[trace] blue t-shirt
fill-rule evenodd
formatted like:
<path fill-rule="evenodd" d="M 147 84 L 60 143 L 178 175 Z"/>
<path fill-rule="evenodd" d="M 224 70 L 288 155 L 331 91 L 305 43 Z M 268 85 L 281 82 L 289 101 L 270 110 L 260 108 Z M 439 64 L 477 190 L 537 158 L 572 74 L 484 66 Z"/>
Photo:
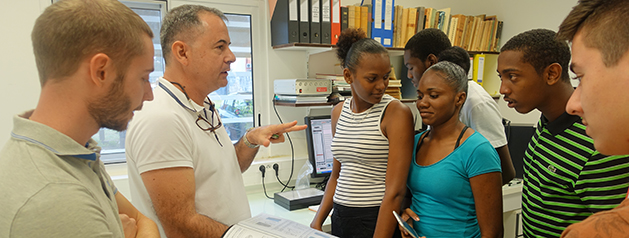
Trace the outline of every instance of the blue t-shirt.
<path fill-rule="evenodd" d="M 420 221 L 414 223 L 414 228 L 420 236 L 433 237 L 480 237 L 481 235 L 476 214 L 474 199 L 469 178 L 479 175 L 492 172 L 501 172 L 501 167 L 499 157 L 493 146 L 478 132 L 474 132 L 471 136 L 466 139 L 458 148 L 441 160 L 429 166 L 421 166 L 416 163 L 416 154 L 414 153 L 409 173 L 407 185 L 412 193 L 411 209 L 419 216 Z M 423 133 L 415 136 L 414 152 L 419 140 Z"/>

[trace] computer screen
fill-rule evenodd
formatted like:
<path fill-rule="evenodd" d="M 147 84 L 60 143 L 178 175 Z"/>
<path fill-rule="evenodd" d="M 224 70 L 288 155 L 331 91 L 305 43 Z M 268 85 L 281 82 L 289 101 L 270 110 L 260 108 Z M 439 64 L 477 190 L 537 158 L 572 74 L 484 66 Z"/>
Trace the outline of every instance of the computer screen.
<path fill-rule="evenodd" d="M 331 149 L 331 145 L 333 137 L 332 132 L 332 125 L 331 118 L 328 114 L 327 116 L 311 116 L 305 117 L 305 123 L 308 127 L 306 133 L 309 157 L 310 162 L 314 168 L 314 172 L 312 173 L 312 177 L 322 177 L 327 176 L 332 172 L 333 157 Z"/>
<path fill-rule="evenodd" d="M 508 139 L 508 146 L 510 154 L 514 167 L 516 171 L 516 178 L 523 178 L 524 171 L 523 170 L 525 152 L 532 137 L 536 132 L 536 128 L 530 125 L 523 126 L 511 125 L 505 126 Z"/>

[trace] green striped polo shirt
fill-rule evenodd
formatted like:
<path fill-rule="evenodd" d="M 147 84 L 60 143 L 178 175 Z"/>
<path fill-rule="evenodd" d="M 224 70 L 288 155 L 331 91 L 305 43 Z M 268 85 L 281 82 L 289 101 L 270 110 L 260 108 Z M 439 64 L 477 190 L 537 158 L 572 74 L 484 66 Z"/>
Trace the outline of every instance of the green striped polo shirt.
<path fill-rule="evenodd" d="M 587 136 L 580 117 L 565 113 L 551 123 L 542 115 L 537 127 L 536 132 L 532 137 L 524 156 L 524 179 L 522 197 L 523 228 L 525 237 L 559 237 L 563 230 L 569 225 L 583 220 L 595 212 L 612 209 L 622 202 L 626 195 L 629 184 L 629 161 L 628 156 L 604 156 L 594 149 L 593 140 Z"/>

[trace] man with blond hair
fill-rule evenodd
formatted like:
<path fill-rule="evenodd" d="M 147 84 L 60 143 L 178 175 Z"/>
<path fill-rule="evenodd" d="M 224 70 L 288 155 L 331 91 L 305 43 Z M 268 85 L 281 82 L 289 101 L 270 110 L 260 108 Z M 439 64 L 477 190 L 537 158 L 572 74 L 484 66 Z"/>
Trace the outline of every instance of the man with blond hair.
<path fill-rule="evenodd" d="M 139 110 L 145 100 L 152 100 L 153 96 L 148 79 L 149 73 L 153 71 L 153 55 L 152 32 L 148 25 L 134 12 L 116 0 L 63 0 L 51 5 L 36 20 L 32 33 L 33 48 L 41 84 L 41 94 L 36 109 L 14 116 L 14 126 L 10 139 L 0 153 L 0 210 L 0 237 L 158 237 L 159 233 L 154 222 L 141 214 L 115 187 L 100 158 L 100 149 L 91 137 L 102 127 L 121 131 L 125 129 L 135 110 Z"/>
<path fill-rule="evenodd" d="M 583 123 L 587 127 L 586 133 L 593 138 L 595 148 L 602 153 L 616 155 L 629 154 L 629 127 L 625 126 L 629 118 L 629 109 L 627 105 L 629 98 L 627 91 L 629 84 L 629 24 L 627 17 L 629 13 L 629 1 L 623 0 L 580 0 L 559 27 L 558 39 L 572 41 L 572 62 L 570 67 L 580 82 L 567 104 L 566 111 L 571 114 L 581 116 Z M 629 200 L 625 199 L 620 205 L 612 210 L 596 213 L 583 221 L 570 226 L 563 232 L 562 237 L 627 237 L 629 230 Z"/>

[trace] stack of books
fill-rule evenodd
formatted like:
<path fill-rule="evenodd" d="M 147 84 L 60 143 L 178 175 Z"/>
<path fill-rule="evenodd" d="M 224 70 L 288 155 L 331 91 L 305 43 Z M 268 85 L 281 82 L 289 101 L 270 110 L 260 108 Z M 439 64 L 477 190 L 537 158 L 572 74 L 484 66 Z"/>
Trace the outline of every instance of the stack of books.
<path fill-rule="evenodd" d="M 395 0 L 369 0 L 353 5 L 341 6 L 340 0 L 308 1 L 287 0 L 278 0 L 272 8 L 271 26 L 272 46 L 294 43 L 336 44 L 341 32 L 348 28 L 362 29 L 368 37 L 377 41 L 386 47 L 404 47 L 407 41 L 416 33 L 427 28 L 434 28 L 442 30 L 449 38 L 453 46 L 459 46 L 469 51 L 498 52 L 503 23 L 494 15 L 488 17 L 484 14 L 473 16 L 468 16 L 461 14 L 451 15 L 451 8 L 438 9 L 420 6 L 406 8 L 395 4 Z"/>
<path fill-rule="evenodd" d="M 347 14 L 347 24 L 343 24 L 343 15 L 341 15 L 341 32 L 346 29 L 349 28 L 361 29 L 366 33 L 367 37 L 371 38 L 371 27 L 374 20 L 372 16 L 372 4 L 365 4 L 361 5 L 357 4 L 352 6 L 341 7 L 341 13 L 346 10 Z"/>
<path fill-rule="evenodd" d="M 331 102 L 335 102 L 342 101 L 346 98 L 351 97 L 351 87 L 345 80 L 343 74 L 332 74 L 316 73 L 316 79 L 327 79 L 332 81 L 332 93 L 330 99 L 335 98 L 332 100 L 328 100 Z"/>
<path fill-rule="evenodd" d="M 449 38 L 453 46 L 459 46 L 469 51 L 498 52 L 499 48 L 503 22 L 498 20 L 495 15 L 489 16 L 483 14 L 475 16 L 468 16 L 461 14 L 451 15 L 451 8 L 438 9 L 423 7 L 419 7 L 405 8 L 399 5 L 394 8 L 393 33 L 393 47 L 403 48 L 411 37 L 416 33 L 424 29 L 431 28 L 441 29 Z"/>
<path fill-rule="evenodd" d="M 389 77 L 389 82 L 388 87 L 385 92 L 387 94 L 397 99 L 401 99 L 401 89 L 402 85 L 401 80 L 397 79 L 394 72 L 395 72 L 394 68 L 392 66 L 391 71 L 392 72 Z"/>

